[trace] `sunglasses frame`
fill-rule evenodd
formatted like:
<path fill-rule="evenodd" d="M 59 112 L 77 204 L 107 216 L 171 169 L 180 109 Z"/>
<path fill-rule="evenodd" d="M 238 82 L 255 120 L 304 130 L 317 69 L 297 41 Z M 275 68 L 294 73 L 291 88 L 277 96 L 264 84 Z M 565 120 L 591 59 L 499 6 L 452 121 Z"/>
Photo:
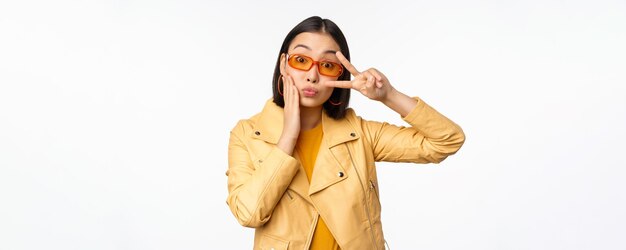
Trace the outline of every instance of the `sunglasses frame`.
<path fill-rule="evenodd" d="M 291 67 L 295 69 L 304 71 L 308 71 L 316 64 L 318 65 L 317 69 L 318 73 L 325 76 L 334 77 L 338 77 L 342 75 L 344 70 L 344 66 L 339 63 L 334 62 L 326 60 L 327 61 L 316 61 L 314 60 L 310 57 L 305 55 L 299 54 L 290 54 L 286 53 L 286 56 L 287 64 Z M 309 69 L 302 69 L 294 67 L 289 60 L 291 56 L 297 56 L 301 57 L 306 58 L 313 62 L 308 68 Z M 338 74 L 339 75 L 330 75 L 322 73 L 321 70 L 320 63 L 331 63 L 331 64 L 339 66 L 340 70 Z"/>

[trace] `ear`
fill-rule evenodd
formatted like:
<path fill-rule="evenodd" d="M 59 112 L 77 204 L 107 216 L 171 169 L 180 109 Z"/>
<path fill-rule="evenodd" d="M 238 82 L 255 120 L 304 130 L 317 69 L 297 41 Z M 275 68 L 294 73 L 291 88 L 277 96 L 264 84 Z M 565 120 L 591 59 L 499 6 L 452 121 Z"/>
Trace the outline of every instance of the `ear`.
<path fill-rule="evenodd" d="M 281 75 L 285 76 L 289 75 L 286 72 L 286 54 L 281 52 L 280 61 L 279 67 Z"/>

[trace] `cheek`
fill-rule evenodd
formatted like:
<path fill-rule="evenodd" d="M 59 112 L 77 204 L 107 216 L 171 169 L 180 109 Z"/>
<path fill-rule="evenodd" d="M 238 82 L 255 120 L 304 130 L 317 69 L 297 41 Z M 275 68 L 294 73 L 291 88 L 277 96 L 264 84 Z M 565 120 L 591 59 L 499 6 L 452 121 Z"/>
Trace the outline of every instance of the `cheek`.
<path fill-rule="evenodd" d="M 295 79 L 297 77 L 302 77 L 308 72 L 304 71 L 295 69 L 289 66 L 287 66 L 286 69 L 287 74 L 291 75 Z"/>
<path fill-rule="evenodd" d="M 296 85 L 296 86 L 300 86 L 300 84 L 304 81 L 305 81 L 305 72 L 299 70 L 291 69 L 293 68 L 288 68 L 287 67 L 286 72 L 292 78 Z"/>

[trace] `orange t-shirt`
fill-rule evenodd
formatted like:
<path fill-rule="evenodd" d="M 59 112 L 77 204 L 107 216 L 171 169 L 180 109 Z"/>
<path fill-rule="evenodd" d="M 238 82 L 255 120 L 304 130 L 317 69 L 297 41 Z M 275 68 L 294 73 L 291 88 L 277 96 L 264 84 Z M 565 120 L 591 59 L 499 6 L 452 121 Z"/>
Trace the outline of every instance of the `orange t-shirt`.
<path fill-rule="evenodd" d="M 315 163 L 321 143 L 323 133 L 321 121 L 315 128 L 300 132 L 296 146 L 296 151 L 299 157 L 300 162 L 304 169 L 310 184 Z M 319 217 L 318 220 L 309 250 L 338 250 L 340 249 L 335 239 L 330 231 L 321 217 Z"/>

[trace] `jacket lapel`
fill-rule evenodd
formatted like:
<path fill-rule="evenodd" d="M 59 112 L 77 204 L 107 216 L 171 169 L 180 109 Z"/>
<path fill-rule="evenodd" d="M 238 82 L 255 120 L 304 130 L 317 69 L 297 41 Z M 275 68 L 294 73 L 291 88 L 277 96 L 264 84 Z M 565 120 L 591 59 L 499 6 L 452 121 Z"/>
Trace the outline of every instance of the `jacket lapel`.
<path fill-rule="evenodd" d="M 348 177 L 347 171 L 351 165 L 350 156 L 351 152 L 342 144 L 354 140 L 359 139 L 360 135 L 347 118 L 336 120 L 329 117 L 324 110 L 322 115 L 323 139 L 317 157 L 310 185 L 301 165 L 289 188 L 305 199 L 312 203 L 309 196 L 314 194 L 333 184 L 334 184 Z M 266 103 L 259 117 L 258 123 L 254 125 L 253 137 L 275 145 L 278 141 L 283 130 L 284 110 L 269 99 Z M 299 158 L 295 153 L 294 158 Z M 353 114 L 348 111 L 348 115 Z"/>
<path fill-rule="evenodd" d="M 272 144 L 277 144 L 283 129 L 284 113 L 283 109 L 274 103 L 270 98 L 266 103 L 263 109 L 259 115 L 259 120 L 254 126 L 254 133 L 251 135 L 257 139 L 260 139 Z"/>
<path fill-rule="evenodd" d="M 323 140 L 319 150 L 312 176 L 311 183 L 309 189 L 309 195 L 313 195 L 329 186 L 348 178 L 347 170 L 351 167 L 350 153 L 343 144 L 350 141 L 360 138 L 360 136 L 354 128 L 346 118 L 338 120 L 329 117 L 324 110 L 322 117 L 323 134 Z"/>

